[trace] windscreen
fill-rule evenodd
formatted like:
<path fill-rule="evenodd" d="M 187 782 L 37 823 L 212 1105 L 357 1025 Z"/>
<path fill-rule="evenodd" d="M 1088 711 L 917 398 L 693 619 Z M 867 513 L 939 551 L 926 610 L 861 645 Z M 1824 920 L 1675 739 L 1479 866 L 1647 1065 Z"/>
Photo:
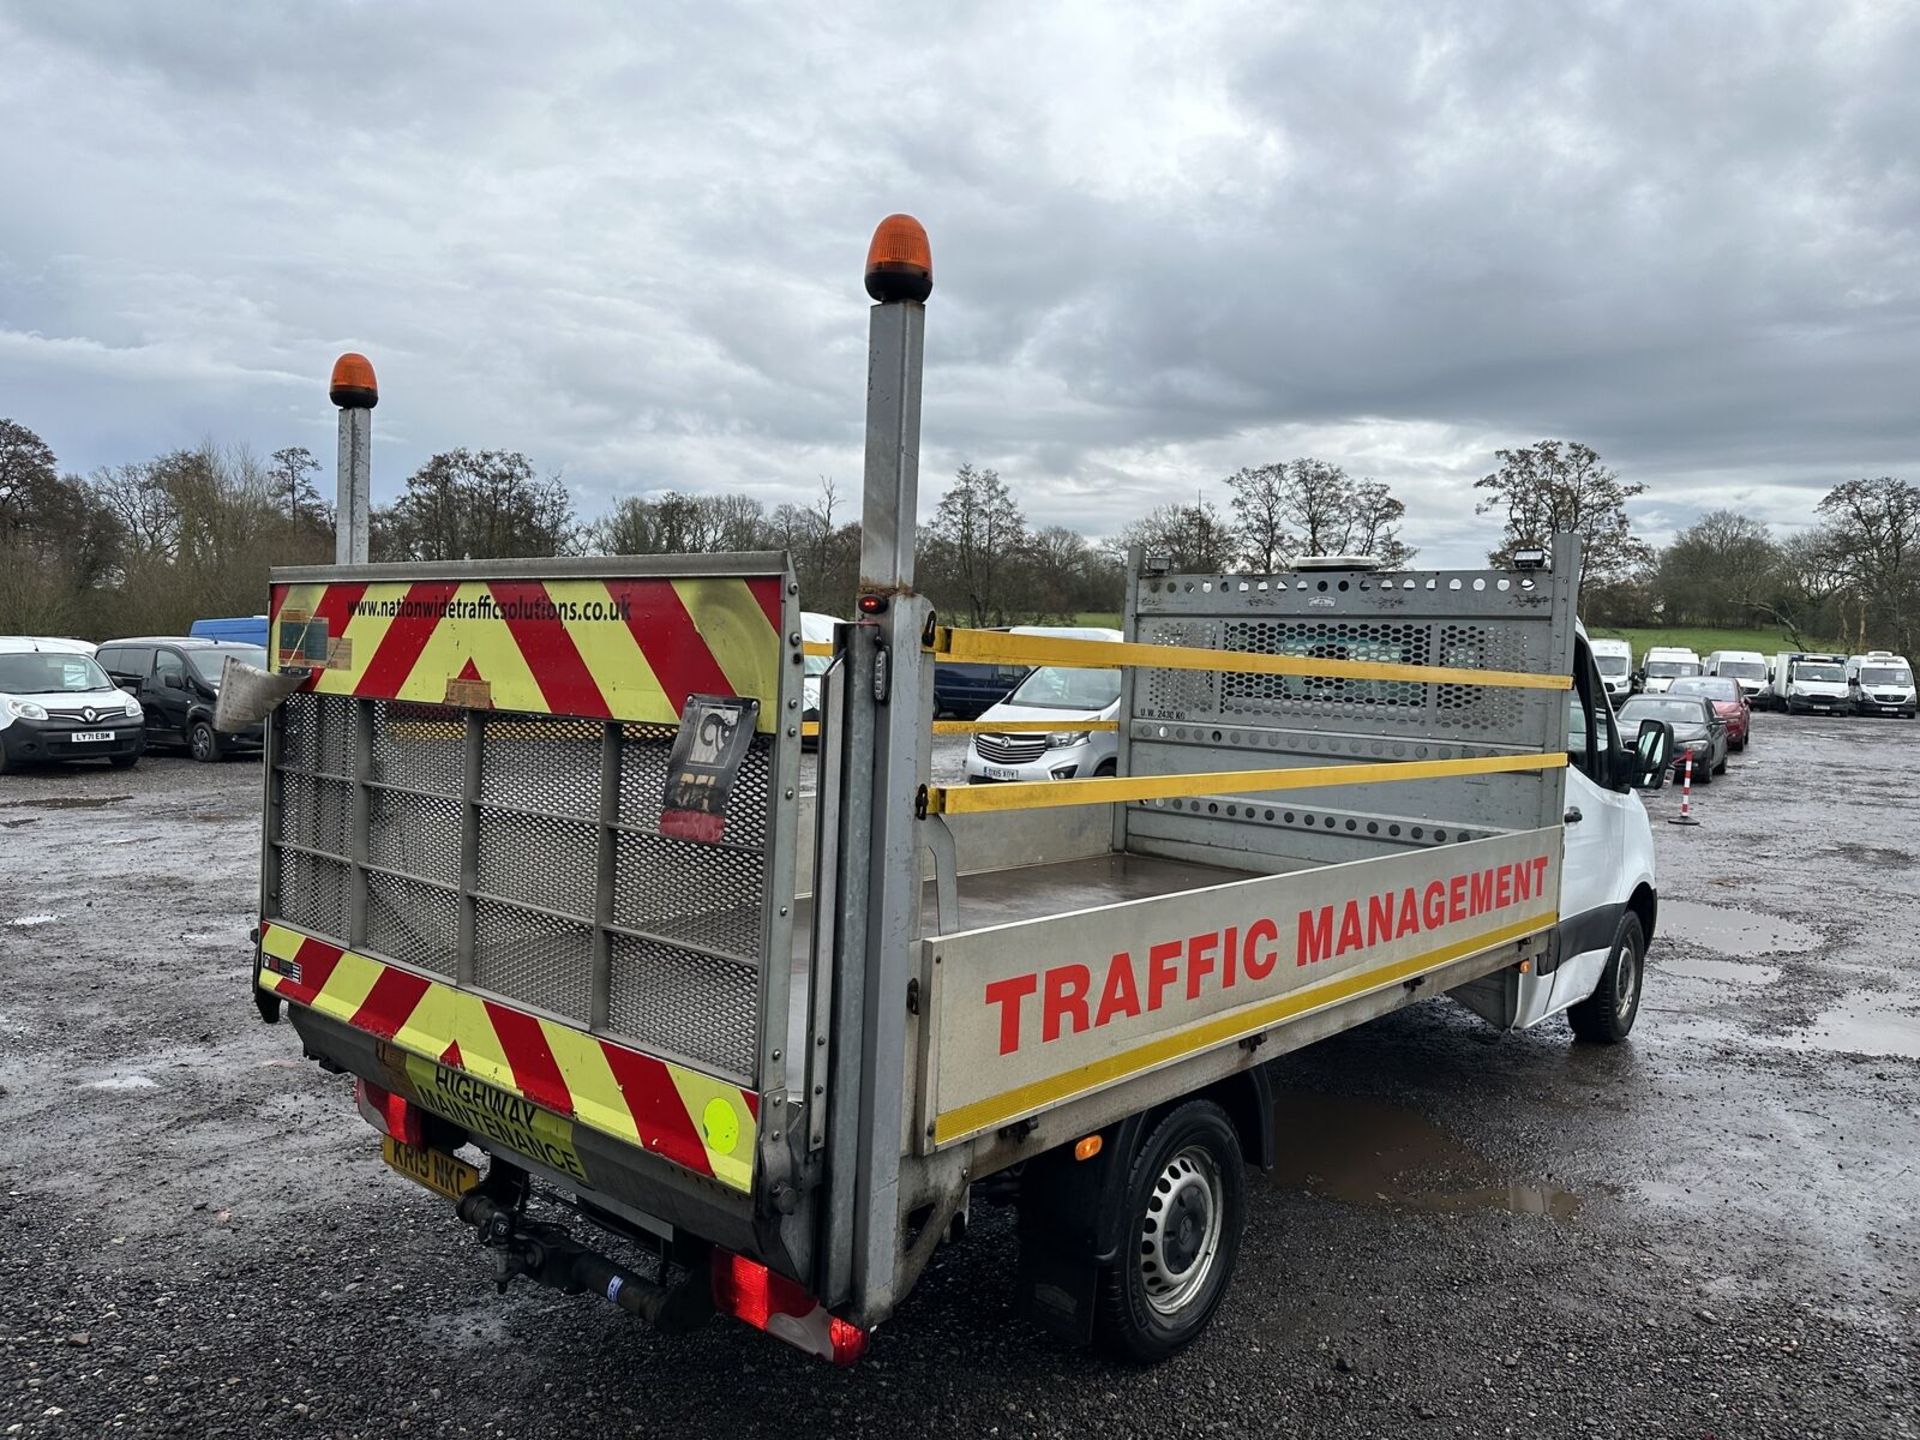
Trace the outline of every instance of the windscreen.
<path fill-rule="evenodd" d="M 1121 690 L 1121 673 L 1114 669 L 1084 669 L 1064 667 L 1043 667 L 1031 673 L 1002 703 L 1022 708 L 1079 710 L 1098 712 L 1118 702 Z"/>
<path fill-rule="evenodd" d="M 1765 663 L 1749 661 L 1723 661 L 1719 663 L 1718 672 L 1721 676 L 1732 677 L 1738 679 L 1763 680 L 1767 677 Z"/>
<path fill-rule="evenodd" d="M 1697 662 L 1692 662 L 1665 660 L 1648 660 L 1644 671 L 1649 677 L 1660 678 L 1672 678 L 1701 675 L 1701 665 Z"/>
<path fill-rule="evenodd" d="M 1690 697 L 1675 699 L 1636 699 L 1623 708 L 1620 717 L 1623 723 L 1649 719 L 1663 720 L 1674 724 L 1700 726 L 1706 722 L 1700 699 Z"/>
<path fill-rule="evenodd" d="M 1740 700 L 1741 694 L 1737 680 L 1729 676 L 1704 677 L 1682 677 L 1675 680 L 1669 692 L 1674 695 L 1698 695 L 1725 701 Z"/>
<path fill-rule="evenodd" d="M 1906 667 L 1876 667 L 1862 667 L 1859 673 L 1862 685 L 1907 688 L 1913 685 L 1912 671 Z"/>
<path fill-rule="evenodd" d="M 16 694 L 81 693 L 111 690 L 115 688 L 92 656 L 71 653 L 35 652 L 0 655 L 0 693 Z"/>
<path fill-rule="evenodd" d="M 1800 681 L 1832 683 L 1844 683 L 1845 677 L 1843 667 L 1837 664 L 1800 662 L 1793 667 L 1793 678 Z"/>
<path fill-rule="evenodd" d="M 185 650 L 188 662 L 202 681 L 215 687 L 219 684 L 226 656 L 231 655 L 243 663 L 262 669 L 268 668 L 266 649 L 256 646 L 226 645 L 212 648 Z"/>
<path fill-rule="evenodd" d="M 1630 658 L 1625 656 L 1601 654 L 1595 656 L 1595 662 L 1600 673 L 1608 677 L 1619 677 L 1627 675 L 1630 671 Z"/>

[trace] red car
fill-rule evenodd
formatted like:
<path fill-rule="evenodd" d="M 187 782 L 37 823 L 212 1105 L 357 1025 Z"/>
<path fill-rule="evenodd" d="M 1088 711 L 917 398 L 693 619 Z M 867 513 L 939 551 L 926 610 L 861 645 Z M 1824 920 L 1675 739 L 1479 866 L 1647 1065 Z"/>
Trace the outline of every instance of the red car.
<path fill-rule="evenodd" d="M 1704 696 L 1712 700 L 1716 713 L 1727 722 L 1729 749 L 1736 752 L 1743 751 L 1751 740 L 1751 707 L 1737 679 L 1731 677 L 1700 676 L 1675 678 L 1668 694 Z"/>

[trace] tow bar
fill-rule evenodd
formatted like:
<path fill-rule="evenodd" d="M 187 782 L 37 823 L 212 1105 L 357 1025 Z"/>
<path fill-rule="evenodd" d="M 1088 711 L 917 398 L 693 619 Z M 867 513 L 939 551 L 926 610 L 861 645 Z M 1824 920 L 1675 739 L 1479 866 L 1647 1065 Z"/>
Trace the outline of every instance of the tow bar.
<path fill-rule="evenodd" d="M 573 1240 L 563 1226 L 528 1220 L 517 1208 L 477 1189 L 460 1198 L 456 1212 L 461 1220 L 478 1228 L 480 1244 L 493 1252 L 496 1288 L 503 1294 L 514 1277 L 523 1275 L 537 1283 L 572 1294 L 595 1293 L 624 1310 L 645 1319 L 664 1333 L 682 1333 L 700 1327 L 715 1311 L 707 1267 L 697 1266 L 679 1284 L 665 1285 L 632 1272 Z"/>

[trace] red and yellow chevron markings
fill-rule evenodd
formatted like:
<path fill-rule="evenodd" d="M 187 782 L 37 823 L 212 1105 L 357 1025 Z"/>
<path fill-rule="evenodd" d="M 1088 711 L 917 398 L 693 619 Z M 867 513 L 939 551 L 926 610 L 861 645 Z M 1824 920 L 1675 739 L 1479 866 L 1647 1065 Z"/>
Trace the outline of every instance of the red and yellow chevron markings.
<path fill-rule="evenodd" d="M 308 687 L 319 693 L 441 704 L 483 705 L 499 710 L 674 724 L 689 694 L 707 693 L 759 698 L 761 730 L 774 728 L 784 646 L 780 637 L 781 577 L 728 577 L 315 583 L 273 586 L 271 652 L 278 658 L 297 621 L 323 621 L 329 659 Z"/>
<path fill-rule="evenodd" d="M 276 923 L 263 922 L 261 985 L 293 1003 L 304 1005 L 379 1038 L 420 1059 L 463 1073 L 599 1132 L 631 1144 L 737 1191 L 752 1192 L 759 1098 L 750 1091 L 358 954 Z"/>

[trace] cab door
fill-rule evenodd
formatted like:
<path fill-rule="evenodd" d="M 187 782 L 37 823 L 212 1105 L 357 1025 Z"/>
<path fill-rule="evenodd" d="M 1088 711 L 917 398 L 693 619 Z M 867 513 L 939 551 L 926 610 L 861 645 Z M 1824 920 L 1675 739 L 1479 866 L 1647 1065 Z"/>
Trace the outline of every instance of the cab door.
<path fill-rule="evenodd" d="M 147 713 L 149 730 L 157 729 L 169 738 L 184 738 L 192 693 L 184 659 L 177 651 L 164 647 L 156 650 L 153 667 L 141 696 L 142 703 Z"/>
<path fill-rule="evenodd" d="M 1568 693 L 1569 729 L 1561 893 L 1561 946 L 1549 1010 L 1561 1010 L 1590 993 L 1610 951 L 1619 920 L 1627 812 L 1636 800 L 1615 780 L 1616 723 L 1585 639 L 1577 638 L 1574 686 Z"/>

